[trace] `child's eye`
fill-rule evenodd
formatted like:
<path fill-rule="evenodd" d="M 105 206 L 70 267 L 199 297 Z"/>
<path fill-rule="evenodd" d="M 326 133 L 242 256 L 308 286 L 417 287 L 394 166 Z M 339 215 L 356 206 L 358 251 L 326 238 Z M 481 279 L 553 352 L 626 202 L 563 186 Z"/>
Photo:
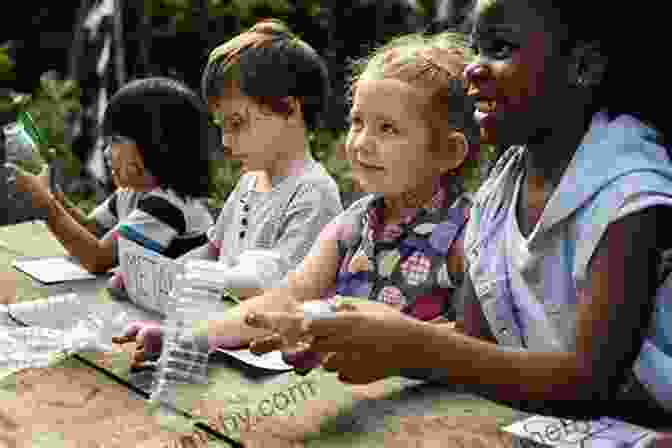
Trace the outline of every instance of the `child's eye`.
<path fill-rule="evenodd" d="M 510 57 L 515 50 L 520 47 L 502 39 L 485 40 L 485 39 L 478 42 L 473 42 L 472 47 L 477 54 L 481 54 L 496 59 L 506 59 Z"/>
<path fill-rule="evenodd" d="M 393 134 L 393 135 L 398 133 L 398 131 L 395 126 L 390 123 L 382 123 L 380 127 L 381 132 L 387 134 Z"/>

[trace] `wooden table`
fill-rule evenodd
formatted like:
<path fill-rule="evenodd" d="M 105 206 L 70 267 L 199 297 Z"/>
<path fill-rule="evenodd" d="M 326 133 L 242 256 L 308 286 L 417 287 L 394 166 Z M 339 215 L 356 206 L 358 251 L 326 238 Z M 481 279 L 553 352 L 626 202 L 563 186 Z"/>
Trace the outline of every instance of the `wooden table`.
<path fill-rule="evenodd" d="M 205 385 L 185 385 L 179 389 L 176 401 L 177 406 L 205 419 L 217 430 L 245 442 L 247 446 L 371 447 L 393 446 L 440 446 L 428 444 L 416 445 L 417 441 L 440 433 L 442 440 L 479 437 L 475 435 L 456 436 L 457 432 L 469 433 L 468 427 L 474 428 L 473 433 L 489 433 L 496 438 L 497 428 L 521 418 L 523 414 L 510 409 L 456 390 L 448 386 L 437 386 L 399 378 L 393 378 L 365 386 L 350 386 L 340 383 L 333 374 L 316 369 L 304 378 L 293 373 L 263 375 L 245 368 L 229 357 L 215 355 L 209 367 L 209 382 Z M 6 242 L 8 247 L 0 247 L 0 261 L 6 268 L 16 255 L 45 256 L 63 253 L 62 247 L 50 237 L 42 223 L 25 223 L 0 229 L 0 241 Z M 84 282 L 79 285 L 62 285 L 50 288 L 40 287 L 22 275 L 10 270 L 8 275 L 16 277 L 19 300 L 35 299 L 71 288 L 89 294 L 97 294 L 101 300 L 107 300 L 99 282 Z M 127 353 L 119 351 L 108 355 L 90 354 L 84 355 L 105 369 L 139 386 L 152 374 L 130 375 Z M 483 442 L 482 446 L 497 446 Z"/>

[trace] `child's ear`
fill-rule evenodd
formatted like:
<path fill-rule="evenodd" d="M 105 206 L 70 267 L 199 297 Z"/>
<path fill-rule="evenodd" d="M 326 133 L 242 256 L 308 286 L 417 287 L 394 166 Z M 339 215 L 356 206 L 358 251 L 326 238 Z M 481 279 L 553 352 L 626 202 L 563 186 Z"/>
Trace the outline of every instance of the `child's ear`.
<path fill-rule="evenodd" d="M 468 154 L 469 148 L 468 141 L 464 133 L 457 131 L 451 131 L 446 135 L 447 141 L 445 147 L 443 144 L 446 157 L 443 158 L 445 162 L 444 171 L 452 171 L 458 169 L 464 162 Z"/>
<path fill-rule="evenodd" d="M 569 74 L 569 84 L 579 87 L 596 87 L 602 82 L 606 71 L 608 60 L 601 47 L 597 42 L 584 42 L 579 44 L 572 50 Z"/>

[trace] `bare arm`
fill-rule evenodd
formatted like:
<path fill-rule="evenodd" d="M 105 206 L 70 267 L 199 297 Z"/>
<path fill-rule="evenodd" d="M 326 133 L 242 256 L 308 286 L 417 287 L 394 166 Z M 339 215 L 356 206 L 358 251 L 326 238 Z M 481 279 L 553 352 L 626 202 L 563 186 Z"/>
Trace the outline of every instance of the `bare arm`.
<path fill-rule="evenodd" d="M 332 222 L 326 226 L 313 246 L 310 252 L 296 270 L 288 272 L 286 286 L 270 290 L 263 294 L 246 300 L 234 309 L 230 310 L 220 319 L 210 320 L 208 324 L 208 333 L 211 338 L 226 337 L 237 333 L 244 343 L 271 334 L 268 330 L 254 328 L 245 324 L 245 318 L 250 312 L 273 311 L 286 311 L 291 312 L 298 303 L 319 298 L 334 285 L 338 264 L 338 250 L 336 236 L 336 225 Z"/>
<path fill-rule="evenodd" d="M 83 267 L 90 272 L 95 273 L 105 272 L 114 265 L 114 242 L 110 240 L 98 240 L 86 227 L 81 224 L 54 198 L 47 207 L 47 225 L 53 235 L 57 238 L 70 254 L 78 258 Z"/>
<path fill-rule="evenodd" d="M 56 199 L 73 219 L 92 234 L 97 236 L 99 229 L 95 219 L 86 215 L 78 208 L 74 204 L 68 200 L 64 193 L 60 189 L 53 194 Z"/>
<path fill-rule="evenodd" d="M 475 386 L 494 400 L 514 404 L 518 407 L 543 408 L 559 415 L 591 417 L 607 414 L 613 403 L 612 399 L 634 361 L 641 346 L 653 307 L 653 299 L 656 287 L 655 268 L 658 258 L 656 249 L 661 243 L 663 234 L 658 231 L 657 222 L 669 222 L 670 210 L 656 207 L 626 217 L 610 225 L 604 237 L 598 246 L 589 267 L 589 294 L 577 306 L 576 352 L 534 352 L 507 348 L 469 336 L 459 334 L 436 325 L 413 321 L 408 340 L 408 365 L 427 368 L 445 368 L 454 383 Z M 465 333 L 482 335 L 483 319 L 465 310 Z"/>

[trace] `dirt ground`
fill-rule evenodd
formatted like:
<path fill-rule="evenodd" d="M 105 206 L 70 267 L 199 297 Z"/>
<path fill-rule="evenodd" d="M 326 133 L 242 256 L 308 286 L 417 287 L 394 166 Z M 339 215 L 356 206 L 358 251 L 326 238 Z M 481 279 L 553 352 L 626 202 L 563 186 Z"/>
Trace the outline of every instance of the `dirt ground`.
<path fill-rule="evenodd" d="M 145 402 L 131 397 L 124 386 L 100 382 L 100 376 L 88 368 L 58 368 L 27 369 L 17 373 L 15 398 L 3 399 L 0 403 L 0 448 L 27 448 L 39 446 L 77 448 L 156 447 L 165 448 L 182 446 L 198 447 L 207 445 L 203 435 L 180 435 L 161 428 L 155 418 L 147 414 Z M 187 444 L 183 438 L 188 438 L 192 441 Z M 37 434 L 44 439 L 36 440 Z"/>
<path fill-rule="evenodd" d="M 404 448 L 408 447 L 425 448 L 513 448 L 513 442 L 510 435 L 500 430 L 501 422 L 494 418 L 479 416 L 409 416 L 400 418 L 395 430 L 383 433 L 383 447 Z M 260 418 L 252 425 L 240 428 L 240 437 L 246 448 L 303 448 L 308 440 L 314 437 L 326 420 L 336 418 L 339 413 L 331 401 L 314 399 L 303 403 L 303 411 L 301 416 L 275 416 Z M 211 426 L 225 433 L 227 432 L 227 422 L 222 421 L 221 417 L 226 407 L 225 403 L 209 400 L 200 402 L 194 410 L 195 414 L 206 418 Z M 357 386 L 357 395 L 364 399 L 379 396 L 381 392 L 380 385 L 375 383 L 368 386 Z M 343 432 L 358 431 L 356 416 L 352 419 L 352 428 L 348 429 L 347 424 L 338 426 Z M 315 441 L 311 446 L 319 446 L 319 442 Z"/>

